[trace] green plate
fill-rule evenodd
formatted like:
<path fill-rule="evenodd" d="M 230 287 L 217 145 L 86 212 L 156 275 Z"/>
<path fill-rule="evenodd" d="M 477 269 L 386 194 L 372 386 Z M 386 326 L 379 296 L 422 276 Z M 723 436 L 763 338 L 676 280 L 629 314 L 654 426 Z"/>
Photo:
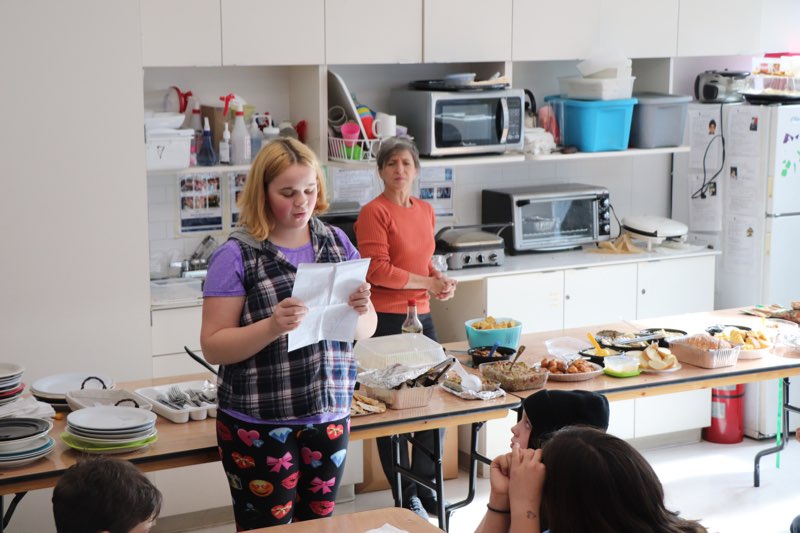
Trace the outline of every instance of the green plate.
<path fill-rule="evenodd" d="M 608 368 L 604 368 L 604 373 L 610 376 L 620 378 L 633 377 L 637 376 L 641 373 L 638 369 L 634 371 L 630 372 L 616 372 Z"/>
<path fill-rule="evenodd" d="M 61 440 L 71 448 L 88 453 L 99 453 L 103 454 L 124 453 L 146 447 L 150 444 L 156 442 L 158 439 L 157 435 L 131 443 L 116 445 L 103 445 L 87 443 L 76 439 L 69 433 L 65 432 L 60 435 Z"/>

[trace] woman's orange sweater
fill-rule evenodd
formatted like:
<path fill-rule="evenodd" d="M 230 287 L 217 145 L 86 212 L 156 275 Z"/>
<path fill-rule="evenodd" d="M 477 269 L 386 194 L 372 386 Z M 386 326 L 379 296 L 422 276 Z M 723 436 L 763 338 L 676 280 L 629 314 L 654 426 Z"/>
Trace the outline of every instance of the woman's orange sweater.
<path fill-rule="evenodd" d="M 426 277 L 432 274 L 431 258 L 435 249 L 434 235 L 435 217 L 433 209 L 427 202 L 411 197 L 412 206 L 407 208 L 393 203 L 381 194 L 362 208 L 355 226 L 358 248 L 362 257 L 371 259 L 367 279 L 372 286 L 371 300 L 377 312 L 407 314 L 407 299 L 416 299 L 419 313 L 428 313 L 430 309 L 428 292 L 424 289 L 402 289 L 408 282 L 410 272 Z"/>

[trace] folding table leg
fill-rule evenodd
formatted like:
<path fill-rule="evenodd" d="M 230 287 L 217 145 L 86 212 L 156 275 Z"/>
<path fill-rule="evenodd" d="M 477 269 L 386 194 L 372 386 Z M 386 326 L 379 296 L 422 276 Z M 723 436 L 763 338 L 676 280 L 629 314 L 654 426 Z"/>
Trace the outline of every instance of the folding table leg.
<path fill-rule="evenodd" d="M 783 402 L 781 408 L 782 436 L 780 444 L 757 453 L 754 460 L 754 487 L 760 487 L 760 461 L 762 457 L 779 452 L 784 449 L 789 438 L 789 416 L 790 412 L 800 413 L 800 408 L 790 405 L 789 401 L 789 385 L 790 381 L 788 377 L 784 377 L 782 381 Z"/>

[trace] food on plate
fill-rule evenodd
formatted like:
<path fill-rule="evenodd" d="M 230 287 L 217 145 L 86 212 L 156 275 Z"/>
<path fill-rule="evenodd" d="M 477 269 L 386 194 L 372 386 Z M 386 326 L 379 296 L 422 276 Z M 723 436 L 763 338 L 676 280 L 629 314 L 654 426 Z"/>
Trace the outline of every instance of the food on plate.
<path fill-rule="evenodd" d="M 532 367 L 521 361 L 514 364 L 507 361 L 485 363 L 480 365 L 480 370 L 483 377 L 495 381 L 499 382 L 501 387 L 507 391 L 515 391 L 526 390 L 543 387 L 547 380 L 549 373 L 546 369 L 538 367 Z"/>
<path fill-rule="evenodd" d="M 712 337 L 711 335 L 703 333 L 682 339 L 677 340 L 677 342 L 702 350 L 715 350 L 728 349 L 732 347 L 730 343 L 724 339 Z"/>
<path fill-rule="evenodd" d="M 584 359 L 577 359 L 568 363 L 565 361 L 554 358 L 545 358 L 540 361 L 540 366 L 545 369 L 554 374 L 571 374 L 597 371 L 597 369 Z"/>
<path fill-rule="evenodd" d="M 378 400 L 362 395 L 358 393 L 354 393 L 350 411 L 351 416 L 358 416 L 375 413 L 382 413 L 386 411 L 386 405 L 382 402 Z"/>
<path fill-rule="evenodd" d="M 516 327 L 516 322 L 512 320 L 503 321 L 499 322 L 492 316 L 485 317 L 487 318 L 471 323 L 471 327 L 478 330 L 501 329 Z"/>
<path fill-rule="evenodd" d="M 678 365 L 678 361 L 676 357 L 668 348 L 661 347 L 655 342 L 649 345 L 644 351 L 635 352 L 639 360 L 639 367 L 643 370 L 649 369 L 656 370 L 668 370 L 673 368 Z M 631 356 L 634 352 L 629 352 Z"/>
<path fill-rule="evenodd" d="M 463 392 L 463 387 L 461 384 L 461 378 L 455 371 L 451 371 L 447 375 L 442 385 L 456 392 Z M 500 387 L 500 383 L 482 376 L 481 379 L 481 391 L 497 391 Z"/>
<path fill-rule="evenodd" d="M 715 334 L 716 338 L 724 339 L 734 345 L 741 345 L 741 349 L 746 350 L 755 350 L 771 347 L 768 339 L 763 331 L 742 330 L 735 328 L 727 328 L 720 333 Z"/>

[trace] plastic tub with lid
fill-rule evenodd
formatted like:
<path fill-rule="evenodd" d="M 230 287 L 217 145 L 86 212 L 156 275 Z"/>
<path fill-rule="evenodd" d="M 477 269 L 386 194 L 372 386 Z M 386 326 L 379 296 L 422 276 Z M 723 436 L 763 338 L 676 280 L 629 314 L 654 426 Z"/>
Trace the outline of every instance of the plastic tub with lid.
<path fill-rule="evenodd" d="M 678 146 L 682 144 L 688 107 L 688 103 L 692 100 L 692 96 L 674 95 L 648 92 L 634 94 L 638 101 L 633 111 L 630 140 L 630 146 L 637 148 L 652 148 Z"/>

